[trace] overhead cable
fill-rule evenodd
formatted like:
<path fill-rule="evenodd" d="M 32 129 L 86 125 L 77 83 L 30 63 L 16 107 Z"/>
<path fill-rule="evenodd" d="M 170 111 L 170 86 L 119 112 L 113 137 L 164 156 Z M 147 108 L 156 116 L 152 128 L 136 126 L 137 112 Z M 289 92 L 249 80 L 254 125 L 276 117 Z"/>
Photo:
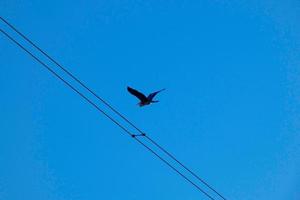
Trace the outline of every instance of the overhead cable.
<path fill-rule="evenodd" d="M 13 38 L 7 33 L 4 30 L 0 29 L 1 34 L 2 33 L 9 39 L 28 54 L 35 60 L 48 70 L 53 75 L 60 80 L 67 86 L 84 99 L 90 104 L 97 110 L 100 112 L 115 124 L 119 127 L 126 133 L 134 139 L 154 155 L 160 160 L 168 166 L 174 171 L 191 184 L 198 190 L 201 192 L 211 200 L 215 200 L 214 198 L 205 191 L 199 186 L 186 176 L 177 169 L 170 163 L 159 155 L 151 148 L 136 137 L 129 131 L 117 121 L 100 108 L 93 102 L 87 97 L 73 86 L 67 81 L 65 80 L 58 74 L 53 70 L 46 64 L 38 58 L 22 45 Z"/>
<path fill-rule="evenodd" d="M 78 78 L 58 62 L 51 56 L 43 50 L 14 26 L 6 20 L 0 16 L 0 19 L 12 29 L 33 46 L 45 56 L 55 64 L 62 70 L 71 77 L 84 88 L 87 90 L 99 100 L 107 106 L 120 117 L 135 129 L 143 136 L 153 144 L 161 150 L 172 159 L 186 170 L 193 176 L 205 185 L 214 192 L 220 197 L 224 200 L 226 200 L 226 198 L 222 195 L 203 179 L 184 164 L 180 161 L 172 154 L 155 141 L 147 134 L 139 128 L 127 118 L 105 100 L 98 95 Z"/>

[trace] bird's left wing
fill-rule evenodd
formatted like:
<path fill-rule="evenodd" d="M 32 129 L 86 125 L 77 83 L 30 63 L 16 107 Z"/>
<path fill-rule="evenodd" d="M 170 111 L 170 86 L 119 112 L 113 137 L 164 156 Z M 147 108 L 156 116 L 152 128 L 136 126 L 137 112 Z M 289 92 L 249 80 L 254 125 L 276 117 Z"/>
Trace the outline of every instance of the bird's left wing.
<path fill-rule="evenodd" d="M 141 100 L 139 101 L 145 102 L 143 101 L 147 101 L 147 97 L 145 95 L 138 91 L 130 87 L 127 87 L 128 92 L 135 96 L 139 99 Z"/>

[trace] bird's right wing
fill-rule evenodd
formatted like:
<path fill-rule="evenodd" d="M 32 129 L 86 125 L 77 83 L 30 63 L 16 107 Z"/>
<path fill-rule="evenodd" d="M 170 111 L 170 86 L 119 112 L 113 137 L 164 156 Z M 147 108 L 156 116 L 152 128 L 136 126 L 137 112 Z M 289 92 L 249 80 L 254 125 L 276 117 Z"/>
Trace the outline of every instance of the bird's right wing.
<path fill-rule="evenodd" d="M 160 92 L 166 89 L 161 89 L 161 90 L 154 92 L 150 94 L 149 94 L 147 98 L 150 100 L 151 100 Z"/>
<path fill-rule="evenodd" d="M 147 97 L 145 95 L 138 91 L 130 87 L 127 87 L 128 92 L 135 96 L 139 99 L 141 100 L 139 101 L 147 101 Z"/>

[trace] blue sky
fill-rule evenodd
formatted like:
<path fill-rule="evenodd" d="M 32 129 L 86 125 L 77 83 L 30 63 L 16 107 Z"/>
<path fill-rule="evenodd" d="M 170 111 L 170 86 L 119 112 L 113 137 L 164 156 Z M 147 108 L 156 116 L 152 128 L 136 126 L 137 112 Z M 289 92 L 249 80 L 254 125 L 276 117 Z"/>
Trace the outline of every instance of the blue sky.
<path fill-rule="evenodd" d="M 219 0 L 187 1 L 140 1 L 136 0 L 90 1 L 35 1 L 1 0 L 0 5 L 1 16 L 7 19 L 136 124 L 190 167 L 228 199 L 259 200 L 298 200 L 300 196 L 300 138 L 299 134 L 300 60 L 300 3 L 294 0 L 264 1 L 225 1 Z M 105 198 L 110 200 L 159 199 L 185 200 L 208 199 L 164 165 L 127 136 L 118 128 L 50 74 L 26 54 L 1 34 L 0 41 L 0 58 L 1 62 L 0 83 L 1 94 L 0 105 L 0 199 L 62 200 L 69 199 L 80 200 Z M 156 98 L 161 102 L 145 108 L 136 107 L 137 101 L 125 91 L 127 84 L 147 93 L 162 88 L 168 88 Z M 1 22 L 0 27 L 21 41 L 23 41 Z M 22 42 L 39 56 L 37 51 Z"/>

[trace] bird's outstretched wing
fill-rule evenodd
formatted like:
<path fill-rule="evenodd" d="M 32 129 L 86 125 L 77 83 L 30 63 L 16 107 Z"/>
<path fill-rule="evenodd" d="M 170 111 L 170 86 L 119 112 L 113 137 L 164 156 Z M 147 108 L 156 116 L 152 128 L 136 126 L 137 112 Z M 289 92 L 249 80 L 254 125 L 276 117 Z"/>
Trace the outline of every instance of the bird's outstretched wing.
<path fill-rule="evenodd" d="M 148 100 L 152 100 L 158 93 L 166 89 L 162 89 L 160 90 L 149 94 L 147 98 Z"/>
<path fill-rule="evenodd" d="M 128 92 L 137 97 L 140 101 L 144 102 L 147 101 L 147 97 L 145 95 L 138 91 L 130 87 L 127 87 Z"/>

